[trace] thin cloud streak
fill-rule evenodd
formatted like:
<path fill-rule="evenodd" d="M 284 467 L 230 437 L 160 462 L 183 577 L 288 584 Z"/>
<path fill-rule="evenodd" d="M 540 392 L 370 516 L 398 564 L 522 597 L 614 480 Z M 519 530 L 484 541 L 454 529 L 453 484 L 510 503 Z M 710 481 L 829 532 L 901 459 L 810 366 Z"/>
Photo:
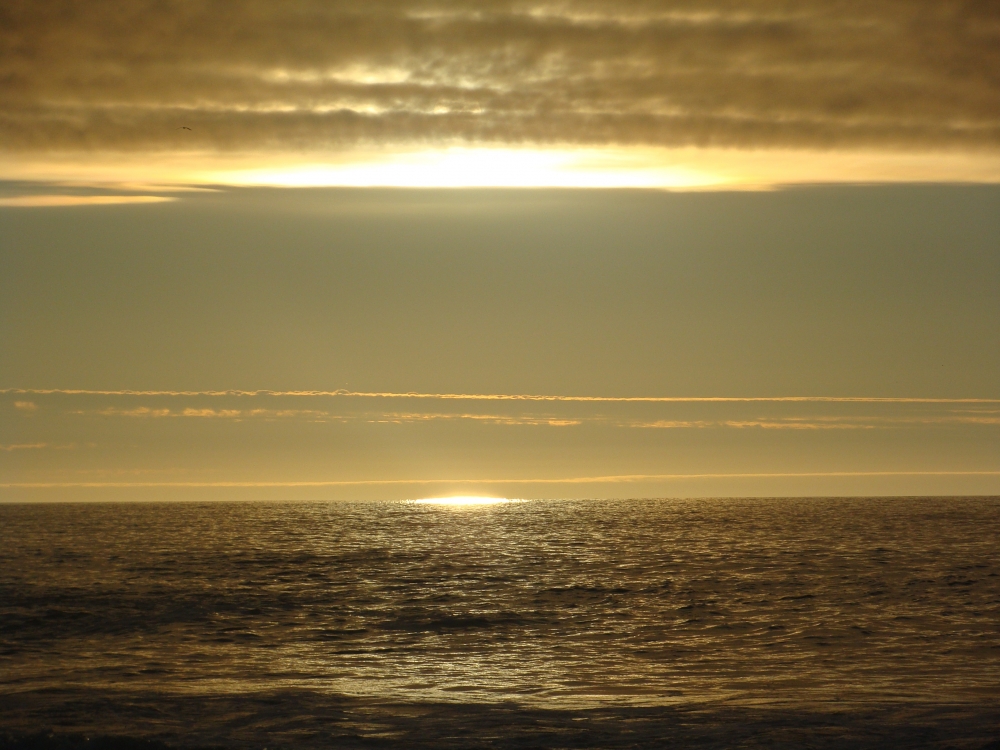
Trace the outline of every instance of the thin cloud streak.
<path fill-rule="evenodd" d="M 510 401 L 624 403 L 778 403 L 782 402 L 797 403 L 900 403 L 923 404 L 1000 404 L 1000 398 L 881 397 L 849 396 L 758 396 L 754 397 L 720 396 L 697 397 L 679 396 L 640 396 L 636 397 L 515 394 L 423 393 L 413 392 L 370 392 L 343 390 L 322 391 L 318 390 L 287 391 L 265 390 L 207 390 L 197 391 L 149 390 L 33 389 L 8 388 L 0 390 L 0 395 L 74 395 L 97 396 L 196 397 L 339 397 L 385 399 L 420 399 Z"/>
<path fill-rule="evenodd" d="M 721 423 L 727 427 L 743 429 L 748 428 L 773 429 L 813 430 L 834 429 L 874 429 L 874 425 L 867 424 L 826 422 L 783 421 L 767 420 L 731 420 Z"/>
<path fill-rule="evenodd" d="M 145 204 L 169 202 L 178 200 L 174 197 L 139 195 L 29 195 L 25 196 L 0 197 L 0 207 L 27 208 L 95 206 Z"/>
<path fill-rule="evenodd" d="M 416 412 L 344 413 L 307 409 L 219 409 L 186 407 L 179 410 L 143 406 L 130 409 L 109 408 L 69 411 L 71 415 L 157 419 L 170 418 L 225 419 L 235 421 L 258 419 L 273 421 L 299 419 L 317 423 L 332 422 L 364 422 L 378 424 L 415 424 L 439 421 L 465 421 L 504 426 L 577 426 L 585 424 L 637 429 L 701 429 L 712 428 L 802 430 L 850 430 L 942 425 L 1000 425 L 1000 416 L 993 416 L 992 410 L 982 414 L 905 417 L 861 416 L 824 416 L 715 420 L 618 420 L 603 415 L 593 416 L 579 415 L 568 417 L 549 414 L 516 414 Z"/>
<path fill-rule="evenodd" d="M 833 472 L 652 474 L 551 478 L 463 479 L 403 479 L 312 481 L 283 481 L 154 482 L 26 482 L 0 483 L 0 488 L 10 489 L 81 488 L 271 488 L 420 485 L 446 484 L 495 485 L 631 483 L 649 481 L 714 479 L 880 477 L 991 476 L 1000 476 L 1000 471 L 889 471 Z"/>
<path fill-rule="evenodd" d="M 359 418 L 374 422 L 385 423 L 419 423 L 423 422 L 465 420 L 505 426 L 576 426 L 581 424 L 585 421 L 595 421 L 584 418 L 562 418 L 550 416 L 526 416 L 466 413 L 386 413 L 377 417 L 365 416 Z M 343 416 L 339 419 L 347 419 L 350 417 Z"/>
<path fill-rule="evenodd" d="M 177 411 L 166 408 L 156 408 L 143 406 L 131 409 L 105 408 L 91 411 L 75 410 L 68 413 L 81 416 L 92 415 L 111 417 L 144 418 L 168 418 L 227 419 L 237 421 L 249 419 L 262 419 L 269 420 L 298 418 L 316 422 L 335 421 L 339 422 L 356 421 L 397 424 L 437 421 L 467 420 L 502 425 L 528 425 L 569 426 L 582 424 L 581 419 L 570 419 L 551 416 L 526 416 L 466 413 L 403 413 L 391 412 L 375 414 L 368 413 L 348 415 L 319 410 L 291 409 L 219 409 L 187 407 Z"/>

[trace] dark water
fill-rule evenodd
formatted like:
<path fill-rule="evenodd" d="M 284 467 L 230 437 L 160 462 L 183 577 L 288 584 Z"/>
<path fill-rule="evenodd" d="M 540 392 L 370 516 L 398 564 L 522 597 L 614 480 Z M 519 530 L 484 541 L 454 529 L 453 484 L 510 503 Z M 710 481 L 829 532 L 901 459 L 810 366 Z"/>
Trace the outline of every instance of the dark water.
<path fill-rule="evenodd" d="M 468 507 L 383 503 L 0 505 L 0 729 L 7 745 L 61 742 L 66 734 L 127 736 L 184 745 L 247 747 L 916 747 L 1000 747 L 1000 713 L 1000 499 L 952 499 L 539 501 Z M 55 739 L 25 735 L 52 731 Z"/>

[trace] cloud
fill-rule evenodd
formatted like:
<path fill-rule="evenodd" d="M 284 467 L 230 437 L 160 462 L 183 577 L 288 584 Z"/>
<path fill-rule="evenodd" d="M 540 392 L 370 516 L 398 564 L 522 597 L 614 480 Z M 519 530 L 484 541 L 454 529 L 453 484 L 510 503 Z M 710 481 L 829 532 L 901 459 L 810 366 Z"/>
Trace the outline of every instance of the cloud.
<path fill-rule="evenodd" d="M 797 420 L 731 420 L 720 423 L 725 426 L 735 428 L 784 429 L 803 430 L 846 429 L 873 429 L 876 425 L 859 423 L 847 423 L 836 421 L 805 421 Z"/>
<path fill-rule="evenodd" d="M 240 418 L 244 413 L 240 410 L 226 409 L 196 408 L 188 407 L 178 411 L 174 411 L 169 408 L 157 408 L 143 406 L 127 409 L 108 407 L 92 412 L 102 416 L 115 416 L 135 418 L 158 418 L 181 417 L 213 418 Z M 87 414 L 88 412 L 79 410 L 72 413 L 79 414 Z"/>
<path fill-rule="evenodd" d="M 173 197 L 128 195 L 23 195 L 25 196 L 0 197 L 0 207 L 55 207 L 142 204 L 168 202 L 177 200 Z"/>
<path fill-rule="evenodd" d="M 371 392 L 344 390 L 306 390 L 292 391 L 262 390 L 215 390 L 197 391 L 149 390 L 37 389 L 8 388 L 0 390 L 0 394 L 23 395 L 138 396 L 189 397 L 269 397 L 399 399 L 581 402 L 608 403 L 874 403 L 897 404 L 1000 404 L 1000 398 L 883 397 L 867 396 L 606 396 L 584 395 L 442 393 L 402 392 Z"/>
<path fill-rule="evenodd" d="M 324 419 L 333 418 L 339 418 L 326 410 L 300 409 L 271 409 L 258 408 L 243 411 L 242 414 L 247 417 L 260 417 L 268 419 L 297 418 Z M 232 412 L 236 410 L 220 410 L 218 414 L 208 416 L 229 416 L 225 412 Z M 185 416 L 190 416 L 186 413 L 190 410 L 185 409 Z M 236 415 L 241 414 L 237 410 Z"/>
<path fill-rule="evenodd" d="M 838 420 L 804 420 L 800 418 L 780 419 L 729 420 L 721 421 L 691 420 L 672 420 L 636 421 L 621 423 L 622 426 L 647 429 L 676 429 L 722 427 L 742 429 L 747 428 L 810 430 L 831 429 L 872 429 L 876 425 L 853 422 L 842 422 Z"/>
<path fill-rule="evenodd" d="M 219 418 L 239 418 L 242 414 L 242 410 L 224 409 L 217 410 L 209 408 L 199 409 L 188 407 L 181 412 L 181 416 L 186 417 Z"/>
<path fill-rule="evenodd" d="M 963 471 L 927 470 L 923 471 L 843 471 L 821 472 L 725 473 L 697 473 L 641 474 L 595 476 L 516 478 L 478 478 L 470 479 L 440 478 L 428 479 L 424 478 L 293 481 L 231 481 L 101 482 L 16 482 L 0 483 L 0 488 L 42 489 L 51 488 L 281 488 L 310 487 L 422 485 L 557 485 L 634 483 L 656 481 L 681 481 L 711 479 L 852 478 L 875 477 L 951 477 L 1000 476 L 1000 470 Z"/>
<path fill-rule="evenodd" d="M 445 420 L 467 420 L 483 423 L 511 426 L 576 426 L 582 424 L 585 419 L 564 418 L 548 415 L 532 416 L 465 413 L 443 413 L 409 412 L 407 413 L 386 413 L 373 417 L 367 417 L 368 421 L 384 423 L 412 423 Z"/>
<path fill-rule="evenodd" d="M 142 418 L 159 418 L 172 416 L 170 408 L 161 408 L 157 409 L 148 407 L 138 407 L 130 409 L 121 409 L 110 407 L 95 412 L 102 416 L 118 416 Z M 73 413 L 82 414 L 87 413 L 82 411 L 75 412 Z"/>
<path fill-rule="evenodd" d="M 313 409 L 219 409 L 207 407 L 187 407 L 176 409 L 142 406 L 130 408 L 107 407 L 93 411 L 76 410 L 69 413 L 80 415 L 93 414 L 107 417 L 148 418 L 180 418 L 245 420 L 260 419 L 269 421 L 295 419 L 316 422 L 366 422 L 376 424 L 413 424 L 440 421 L 470 421 L 482 424 L 509 426 L 544 426 L 563 427 L 587 424 L 623 428 L 652 429 L 700 429 L 713 428 L 787 430 L 860 430 L 957 425 L 973 425 L 988 426 L 1000 425 L 1000 417 L 993 411 L 921 415 L 842 415 L 782 416 L 733 419 L 616 419 L 604 414 L 555 415 L 550 413 L 506 414 L 465 412 L 395 411 L 364 411 L 354 412 Z M 909 405 L 911 400 L 890 401 L 889 405 Z M 640 398 L 628 401 L 644 403 Z M 723 403 L 740 400 L 723 399 Z"/>
<path fill-rule="evenodd" d="M 298 409 L 221 409 L 188 407 L 178 410 L 142 406 L 128 409 L 108 407 L 91 412 L 84 410 L 76 410 L 70 413 L 81 415 L 91 413 L 103 416 L 113 416 L 135 418 L 216 418 L 240 420 L 247 419 L 306 419 L 310 421 L 362 421 L 375 423 L 400 424 L 447 420 L 469 420 L 477 422 L 501 425 L 521 425 L 572 426 L 582 424 L 583 419 L 566 418 L 551 415 L 529 416 L 469 413 L 387 412 L 352 414 L 343 414 L 322 410 Z"/>
<path fill-rule="evenodd" d="M 46 443 L 33 443 L 29 444 L 8 444 L 6 445 L 0 444 L 0 451 L 9 452 L 21 450 L 43 449 L 50 446 Z"/>
<path fill-rule="evenodd" d="M 17 410 L 30 413 L 36 411 L 38 408 L 37 404 L 31 401 L 15 401 L 14 406 Z"/>
<path fill-rule="evenodd" d="M 638 428 L 657 429 L 675 429 L 698 428 L 705 428 L 715 426 L 719 423 L 711 421 L 697 420 L 656 420 L 654 421 L 636 421 L 623 423 L 622 426 Z"/>
<path fill-rule="evenodd" d="M 891 417 L 866 415 L 862 416 L 832 417 L 826 416 L 771 418 L 713 421 L 698 420 L 694 421 L 672 420 L 638 421 L 620 423 L 621 426 L 664 429 L 725 427 L 739 429 L 755 428 L 773 430 L 844 430 L 911 427 L 915 426 L 980 425 L 987 426 L 1000 425 L 1000 417 L 984 415 L 980 416 L 946 416 Z"/>
<path fill-rule="evenodd" d="M 1000 5 L 990 0 L 862 0 L 786 2 L 782 0 L 388 0 L 299 0 L 293 4 L 262 0 L 109 0 L 14 0 L 0 8 L 0 148 L 10 151 L 338 149 L 357 144 L 600 144 L 755 148 L 818 148 L 995 149 L 1000 147 Z"/>
<path fill-rule="evenodd" d="M 139 418 L 219 418 L 228 419 L 265 418 L 269 419 L 303 417 L 318 419 L 334 417 L 330 412 L 318 410 L 286 409 L 221 409 L 186 407 L 177 411 L 166 407 L 159 408 L 142 406 L 127 409 L 107 407 L 91 412 L 84 410 L 77 410 L 70 413 L 81 415 L 92 413 L 102 416 L 117 416 Z"/>

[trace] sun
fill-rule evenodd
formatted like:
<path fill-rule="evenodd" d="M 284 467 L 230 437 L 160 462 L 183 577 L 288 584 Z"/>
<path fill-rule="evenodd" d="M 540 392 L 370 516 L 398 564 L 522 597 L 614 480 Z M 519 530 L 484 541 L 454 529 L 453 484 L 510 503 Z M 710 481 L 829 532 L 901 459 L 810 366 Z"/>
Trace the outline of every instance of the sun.
<path fill-rule="evenodd" d="M 442 505 L 451 506 L 471 506 L 492 505 L 505 503 L 516 502 L 516 500 L 506 498 L 483 496 L 452 496 L 450 497 L 429 498 L 412 500 L 410 502 L 416 504 Z"/>

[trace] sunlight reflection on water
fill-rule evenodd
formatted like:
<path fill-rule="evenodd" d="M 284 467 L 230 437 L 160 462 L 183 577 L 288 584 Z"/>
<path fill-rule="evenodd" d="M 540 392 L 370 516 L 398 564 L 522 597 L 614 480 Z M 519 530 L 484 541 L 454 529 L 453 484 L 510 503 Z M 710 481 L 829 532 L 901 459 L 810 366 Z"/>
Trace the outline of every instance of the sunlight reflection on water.
<path fill-rule="evenodd" d="M 470 506 L 491 505 L 524 502 L 518 499 L 483 496 L 451 496 L 449 497 L 427 498 L 407 501 L 408 503 L 422 505 L 465 506 Z"/>
<path fill-rule="evenodd" d="M 995 692 L 1000 656 L 996 618 L 1000 592 L 1000 502 L 986 499 L 519 501 L 498 497 L 459 496 L 386 503 L 127 504 L 0 507 L 0 684 L 23 690 L 122 689 L 216 695 L 291 688 L 385 700 L 573 707 L 607 705 L 647 706 L 722 700 L 739 703 L 926 699 L 970 701 Z"/>

